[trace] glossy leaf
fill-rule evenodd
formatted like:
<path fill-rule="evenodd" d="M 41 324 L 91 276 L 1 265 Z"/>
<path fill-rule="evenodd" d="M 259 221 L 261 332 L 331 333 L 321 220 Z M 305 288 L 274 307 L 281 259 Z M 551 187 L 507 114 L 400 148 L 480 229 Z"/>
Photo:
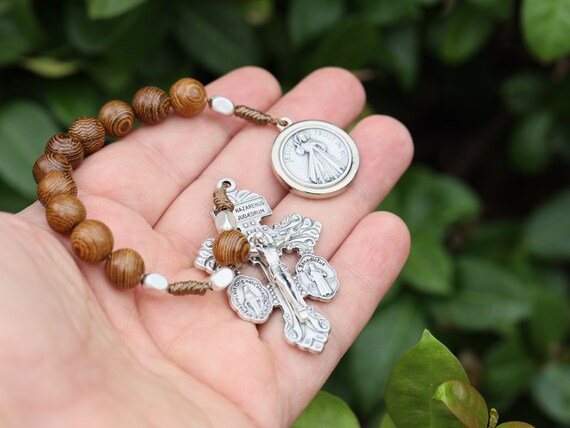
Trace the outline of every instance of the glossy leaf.
<path fill-rule="evenodd" d="M 410 19 L 418 17 L 420 13 L 417 0 L 401 0 L 397 1 L 389 0 L 359 0 L 362 12 L 372 23 L 385 26 L 390 25 L 397 24 Z"/>
<path fill-rule="evenodd" d="M 65 77 L 78 72 L 82 64 L 77 60 L 63 61 L 57 59 L 46 57 L 31 57 L 26 59 L 22 63 L 23 67 L 39 75 L 49 78 L 58 78 Z"/>
<path fill-rule="evenodd" d="M 522 120 L 513 130 L 510 137 L 509 146 L 510 158 L 515 167 L 519 170 L 526 173 L 536 173 L 542 171 L 547 165 L 550 159 L 552 148 L 549 142 L 549 135 L 551 131 L 554 119 L 552 115 L 547 111 L 541 111 L 523 118 Z"/>
<path fill-rule="evenodd" d="M 389 29 L 385 32 L 383 45 L 387 56 L 381 62 L 383 66 L 393 71 L 403 89 L 409 89 L 414 85 L 419 71 L 420 53 L 420 36 L 417 26 L 408 24 L 393 29 Z"/>
<path fill-rule="evenodd" d="M 513 422 L 508 422 L 502 423 L 495 428 L 536 428 L 532 425 L 524 422 L 515 421 L 511 421 Z"/>
<path fill-rule="evenodd" d="M 501 410 L 505 409 L 522 393 L 527 389 L 531 381 L 536 368 L 535 364 L 527 349 L 519 336 L 514 336 L 496 345 L 488 351 L 483 360 L 483 369 L 485 374 L 484 385 L 484 393 L 488 401 Z"/>
<path fill-rule="evenodd" d="M 426 330 L 423 334 L 420 342 L 403 356 L 391 372 L 386 389 L 386 404 L 390 415 L 396 426 L 401 428 L 431 426 L 436 427 L 459 428 L 464 426 L 447 408 L 443 403 L 432 399 L 437 387 L 444 382 L 451 380 L 458 380 L 468 383 L 467 375 L 456 357 L 440 342 Z"/>
<path fill-rule="evenodd" d="M 508 19 L 514 11 L 515 4 L 514 0 L 468 0 L 468 2 L 491 17 L 499 19 L 504 20 Z"/>
<path fill-rule="evenodd" d="M 570 424 L 570 364 L 552 363 L 545 367 L 536 377 L 531 390 L 534 400 L 544 412 L 557 422 L 563 424 Z"/>
<path fill-rule="evenodd" d="M 511 112 L 518 114 L 529 113 L 538 109 L 542 108 L 545 102 L 549 87 L 548 79 L 544 75 L 535 72 L 523 71 L 512 75 L 505 81 L 501 88 L 501 93 L 503 100 Z"/>
<path fill-rule="evenodd" d="M 310 66 L 311 70 L 325 66 L 337 66 L 352 69 L 357 69 L 365 66 L 371 63 L 377 54 L 377 50 L 379 45 L 379 33 L 371 24 L 363 20 L 351 20 L 336 28 L 326 37 L 322 39 L 314 52 L 314 56 Z"/>
<path fill-rule="evenodd" d="M 451 226 L 474 217 L 481 211 L 481 204 L 476 194 L 465 184 L 453 177 L 435 173 L 425 168 L 419 167 L 412 167 L 403 177 L 384 203 L 379 206 L 383 210 L 386 205 L 391 204 L 390 210 L 402 217 L 414 235 L 418 233 L 427 234 L 437 239 L 443 239 L 445 232 Z"/>
<path fill-rule="evenodd" d="M 183 48 L 198 62 L 213 72 L 222 74 L 240 66 L 256 64 L 259 60 L 258 46 L 251 28 L 247 24 L 239 9 L 232 4 L 219 0 L 212 0 L 205 2 L 178 2 L 178 18 L 175 27 L 177 37 Z"/>
<path fill-rule="evenodd" d="M 453 11 L 444 24 L 440 48 L 439 51 L 441 59 L 449 63 L 460 63 L 472 57 L 486 42 L 489 38 L 493 27 L 492 22 L 477 10 L 466 3 L 458 3 Z"/>
<path fill-rule="evenodd" d="M 453 288 L 452 279 L 453 281 L 454 265 L 451 256 L 440 240 L 421 234 L 414 235 L 412 242 L 409 256 L 401 274 L 401 278 L 417 290 L 423 293 L 442 296 L 451 294 Z"/>
<path fill-rule="evenodd" d="M 325 30 L 340 22 L 344 12 L 344 0 L 314 0 L 310 1 L 302 0 L 293 0 L 290 5 L 288 19 L 288 25 L 289 33 L 294 43 L 299 46 L 323 34 Z"/>
<path fill-rule="evenodd" d="M 148 0 L 87 0 L 87 6 L 89 17 L 93 19 L 110 18 L 120 15 L 134 8 L 147 1 Z"/>
<path fill-rule="evenodd" d="M 26 101 L 16 101 L 5 106 L 0 112 L 0 170 L 0 174 L 9 185 L 25 196 L 34 199 L 36 195 L 36 186 L 31 171 L 35 161 L 44 151 L 45 144 L 50 137 L 57 132 L 57 128 L 51 118 L 42 107 L 34 103 Z"/>
<path fill-rule="evenodd" d="M 83 116 L 89 116 L 96 117 L 101 104 L 98 94 L 92 82 L 82 79 L 68 80 L 64 82 L 58 80 L 50 82 L 46 85 L 44 94 L 50 108 L 62 125 L 67 126 L 77 118 Z"/>
<path fill-rule="evenodd" d="M 545 62 L 549 62 L 568 54 L 570 51 L 570 19 L 570 3 L 566 0 L 523 0 L 521 17 L 522 19 L 522 29 L 524 37 L 529 48 L 536 57 Z"/>
<path fill-rule="evenodd" d="M 34 198 L 30 197 L 23 196 L 23 195 L 7 185 L 3 180 L 0 180 L 0 211 L 4 211 L 14 213 L 18 212 L 23 209 L 34 201 Z"/>
<path fill-rule="evenodd" d="M 388 413 L 385 413 L 381 421 L 379 428 L 397 428 L 393 421 Z"/>
<path fill-rule="evenodd" d="M 524 242 L 532 254 L 548 260 L 566 260 L 570 258 L 570 223 L 568 220 L 570 217 L 570 189 L 566 189 L 544 204 L 531 214 L 526 225 L 524 232 Z"/>
<path fill-rule="evenodd" d="M 472 386 L 464 382 L 456 380 L 452 380 L 443 383 L 437 388 L 433 398 L 442 401 L 453 414 L 468 428 L 487 428 L 488 416 L 488 409 L 484 399 L 478 391 Z"/>
<path fill-rule="evenodd" d="M 69 41 L 82 52 L 86 54 L 92 54 L 101 53 L 117 43 L 120 38 L 129 32 L 136 23 L 139 16 L 137 11 L 125 15 L 117 18 L 104 20 L 91 20 L 88 15 L 83 2 L 73 2 L 67 3 L 65 13 L 66 13 L 65 26 L 66 31 Z"/>
<path fill-rule="evenodd" d="M 327 428 L 331 427 L 354 428 L 359 428 L 360 425 L 356 417 L 349 407 L 344 401 L 337 397 L 324 391 L 320 391 L 291 427 L 296 428 Z"/>
<path fill-rule="evenodd" d="M 369 414 L 382 401 L 386 384 L 390 371 L 401 356 L 416 343 L 417 338 L 425 327 L 425 321 L 421 309 L 413 299 L 402 297 L 385 308 L 381 308 L 365 328 L 348 352 L 348 367 L 356 395 L 364 412 Z"/>
<path fill-rule="evenodd" d="M 457 291 L 450 299 L 435 302 L 430 306 L 436 318 L 461 328 L 476 330 L 499 330 L 511 325 L 527 317 L 530 312 L 529 296 L 525 287 L 515 276 L 498 265 L 481 259 L 464 257 L 460 259 L 457 265 Z"/>

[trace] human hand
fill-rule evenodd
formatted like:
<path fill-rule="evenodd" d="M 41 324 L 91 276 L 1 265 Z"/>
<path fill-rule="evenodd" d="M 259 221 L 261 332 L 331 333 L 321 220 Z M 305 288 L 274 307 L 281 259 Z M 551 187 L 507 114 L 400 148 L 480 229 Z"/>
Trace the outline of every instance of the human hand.
<path fill-rule="evenodd" d="M 214 187 L 221 177 L 232 177 L 239 187 L 264 195 L 275 213 L 266 222 L 279 222 L 287 213 L 296 212 L 322 222 L 323 231 L 315 252 L 328 259 L 339 275 L 341 287 L 331 303 L 312 303 L 332 323 L 330 338 L 322 354 L 312 355 L 287 344 L 282 335 L 282 320 L 276 314 L 260 327 L 241 320 L 229 307 L 226 293 L 178 297 L 141 290 L 117 291 L 104 276 L 102 265 L 81 262 L 69 250 L 69 238 L 51 231 L 46 223 L 44 208 L 37 202 L 17 215 L 0 214 L 0 273 L 0 423 L 4 426 L 106 426 L 289 426 L 314 396 L 368 320 L 401 269 L 409 251 L 409 235 L 403 223 L 390 213 L 370 213 L 386 195 L 410 162 L 413 150 L 410 135 L 398 121 L 378 115 L 364 119 L 350 132 L 360 149 L 361 163 L 359 174 L 345 193 L 332 199 L 313 201 L 287 193 L 271 172 L 270 153 L 276 129 L 248 125 L 240 119 L 221 117 L 208 110 L 191 120 L 172 114 L 158 126 L 143 126 L 86 159 L 73 175 L 89 217 L 105 222 L 115 234 L 115 248 L 133 248 L 144 257 L 147 272 L 161 272 L 172 282 L 206 277 L 204 273 L 192 267 L 194 257 L 203 240 L 217 235 L 210 214 Z M 360 83 L 351 74 L 335 68 L 314 72 L 282 98 L 276 79 L 260 69 L 246 68 L 228 74 L 207 87 L 208 95 L 220 95 L 269 113 L 298 120 L 321 119 L 345 127 L 358 115 L 365 101 Z"/>

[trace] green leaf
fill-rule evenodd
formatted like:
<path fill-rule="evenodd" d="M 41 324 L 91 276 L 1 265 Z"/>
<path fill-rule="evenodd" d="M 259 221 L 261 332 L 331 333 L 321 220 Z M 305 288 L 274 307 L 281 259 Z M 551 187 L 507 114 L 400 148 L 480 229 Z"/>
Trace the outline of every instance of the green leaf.
<path fill-rule="evenodd" d="M 491 17 L 499 19 L 504 20 L 508 19 L 514 11 L 514 0 L 469 0 L 467 1 L 477 8 Z"/>
<path fill-rule="evenodd" d="M 420 44 L 418 26 L 411 24 L 407 24 L 399 27 L 388 29 L 384 35 L 384 46 L 385 54 L 381 59 L 381 64 L 386 68 L 393 71 L 403 89 L 411 89 L 415 82 L 419 71 L 420 53 Z"/>
<path fill-rule="evenodd" d="M 456 380 L 453 380 L 442 383 L 435 391 L 434 398 L 443 402 L 452 413 L 468 428 L 487 428 L 487 424 L 489 416 L 487 406 L 484 399 L 476 389 L 469 384 Z"/>
<path fill-rule="evenodd" d="M 545 62 L 550 62 L 556 59 L 564 56 L 570 52 L 570 20 L 570 3 L 566 0 L 523 0 L 521 17 L 522 21 L 522 29 L 525 40 L 532 53 L 539 59 Z"/>
<path fill-rule="evenodd" d="M 520 171 L 530 174 L 542 171 L 547 165 L 550 159 L 552 148 L 549 139 L 554 119 L 548 111 L 542 111 L 524 117 L 516 126 L 511 133 L 509 140 L 509 146 L 510 158 L 515 167 Z"/>
<path fill-rule="evenodd" d="M 437 239 L 443 239 L 449 227 L 474 217 L 481 211 L 481 205 L 477 195 L 463 183 L 454 177 L 435 173 L 425 168 L 419 167 L 411 167 L 396 187 L 394 192 L 398 201 L 393 201 L 390 195 L 386 200 L 393 205 L 392 210 L 404 220 L 410 229 L 414 238 L 417 233 L 429 234 Z M 379 207 L 384 210 L 384 203 Z"/>
<path fill-rule="evenodd" d="M 528 316 L 530 312 L 529 298 L 526 288 L 515 276 L 498 265 L 480 259 L 463 257 L 457 263 L 457 291 L 451 298 L 432 302 L 431 308 L 436 318 L 460 328 L 475 330 L 499 330 L 512 325 Z"/>
<path fill-rule="evenodd" d="M 73 45 L 85 54 L 95 54 L 104 52 L 115 46 L 120 38 L 128 34 L 136 24 L 140 15 L 140 11 L 136 10 L 118 18 L 94 21 L 88 18 L 84 2 L 71 1 L 67 3 L 65 13 L 65 27 L 68 39 Z"/>
<path fill-rule="evenodd" d="M 352 69 L 356 69 L 361 68 L 370 64 L 376 56 L 379 45 L 379 32 L 369 23 L 362 20 L 347 20 L 347 22 L 337 28 L 320 42 L 314 52 L 310 68 L 311 70 L 326 66 L 337 66 Z"/>
<path fill-rule="evenodd" d="M 371 412 L 382 400 L 389 372 L 398 360 L 417 340 L 426 323 L 421 309 L 413 299 L 402 297 L 376 314 L 365 328 L 348 352 L 348 366 L 355 392 L 365 413 Z"/>
<path fill-rule="evenodd" d="M 485 374 L 484 392 L 489 402 L 500 409 L 507 409 L 520 394 L 527 390 L 529 384 L 536 369 L 535 364 L 524 345 L 520 337 L 516 335 L 496 345 L 488 351 L 483 360 L 483 370 Z"/>
<path fill-rule="evenodd" d="M 22 63 L 22 67 L 34 73 L 47 78 L 59 78 L 68 76 L 77 72 L 81 66 L 81 62 L 77 60 L 72 60 L 66 61 L 48 57 L 32 57 L 25 59 Z"/>
<path fill-rule="evenodd" d="M 530 291 L 531 303 L 531 315 L 528 321 L 528 329 L 529 337 L 536 353 L 544 357 L 552 357 L 557 353 L 569 330 L 568 316 L 569 312 L 566 280 L 564 276 L 562 283 L 558 284 L 557 279 L 545 273 L 534 271 L 527 262 L 527 269 L 518 276 L 524 278 Z"/>
<path fill-rule="evenodd" d="M 87 0 L 87 4 L 88 14 L 91 19 L 106 19 L 115 17 L 133 9 L 148 0 Z"/>
<path fill-rule="evenodd" d="M 435 427 L 458 428 L 463 426 L 447 408 L 442 402 L 432 399 L 438 385 L 450 380 L 458 380 L 468 383 L 468 378 L 456 357 L 440 342 L 425 330 L 419 343 L 405 354 L 391 372 L 386 389 L 386 404 L 390 415 L 396 426 L 401 428 L 430 426 Z"/>
<path fill-rule="evenodd" d="M 290 3 L 288 19 L 288 25 L 289 33 L 295 45 L 300 46 L 309 41 L 321 35 L 328 29 L 340 21 L 344 13 L 344 0 L 314 0 L 310 1 L 302 0 L 294 0 Z"/>
<path fill-rule="evenodd" d="M 7 1 L 0 10 L 0 66 L 7 65 L 19 61 L 26 54 L 38 46 L 42 41 L 40 24 L 37 19 L 33 3 L 29 0 Z"/>
<path fill-rule="evenodd" d="M 359 428 L 360 425 L 356 417 L 349 407 L 344 401 L 337 397 L 321 390 L 315 397 L 304 411 L 294 423 L 291 427 L 296 428 L 327 428 L 331 427 L 354 428 Z"/>
<path fill-rule="evenodd" d="M 534 426 L 524 422 L 514 421 L 510 422 L 506 422 L 499 425 L 495 428 L 535 428 Z"/>
<path fill-rule="evenodd" d="M 570 258 L 570 223 L 568 220 L 570 217 L 570 189 L 566 189 L 544 204 L 531 214 L 528 220 L 524 233 L 523 241 L 532 254 L 547 260 L 566 260 Z"/>
<path fill-rule="evenodd" d="M 379 428 L 397 428 L 393 421 L 388 413 L 385 413 L 381 421 Z"/>
<path fill-rule="evenodd" d="M 453 64 L 464 62 L 473 56 L 487 41 L 492 33 L 493 25 L 491 21 L 483 14 L 471 6 L 467 3 L 460 3 L 459 2 L 445 22 L 439 50 L 440 56 L 443 61 Z"/>
<path fill-rule="evenodd" d="M 363 15 L 365 15 L 368 20 L 374 24 L 384 26 L 396 24 L 419 17 L 420 13 L 420 9 L 417 0 L 400 0 L 396 1 L 390 0 L 360 0 L 360 9 Z"/>
<path fill-rule="evenodd" d="M 531 392 L 536 403 L 549 417 L 562 424 L 570 424 L 570 364 L 552 363 L 545 367 L 535 378 Z"/>
<path fill-rule="evenodd" d="M 501 88 L 501 93 L 503 100 L 511 112 L 518 114 L 529 113 L 543 107 L 549 87 L 548 79 L 542 74 L 528 71 L 523 71 L 511 75 L 504 83 Z"/>
<path fill-rule="evenodd" d="M 490 221 L 477 225 L 477 227 L 472 229 L 465 242 L 463 243 L 462 254 L 496 260 L 505 260 L 510 258 L 520 244 L 521 236 L 521 224 L 517 221 L 507 220 L 501 220 L 497 221 Z"/>
<path fill-rule="evenodd" d="M 409 256 L 401 274 L 402 278 L 415 289 L 423 293 L 442 296 L 449 295 L 452 291 L 453 267 L 453 261 L 448 251 L 440 241 L 420 233 L 414 235 Z"/>
<path fill-rule="evenodd" d="M 0 110 L 0 149 L 0 174 L 9 185 L 26 197 L 35 198 L 36 194 L 36 186 L 31 171 L 33 165 L 36 159 L 44 153 L 44 148 L 48 139 L 58 131 L 52 119 L 40 105 L 26 101 L 14 101 Z"/>
<path fill-rule="evenodd" d="M 68 126 L 77 118 L 83 116 L 89 116 L 96 117 L 101 104 L 97 91 L 92 82 L 85 79 L 73 79 L 59 80 L 50 82 L 46 82 L 44 95 L 51 110 L 63 126 Z"/>
<path fill-rule="evenodd" d="M 240 12 L 233 4 L 218 0 L 212 0 L 205 2 L 178 2 L 178 18 L 175 27 L 177 37 L 183 48 L 197 61 L 213 72 L 223 74 L 235 68 L 246 65 L 257 64 L 259 60 L 259 49 L 251 27 L 247 25 L 244 18 Z"/>
<path fill-rule="evenodd" d="M 33 202 L 34 198 L 24 196 L 9 186 L 2 180 L 0 180 L 0 211 L 15 213 L 20 211 Z"/>

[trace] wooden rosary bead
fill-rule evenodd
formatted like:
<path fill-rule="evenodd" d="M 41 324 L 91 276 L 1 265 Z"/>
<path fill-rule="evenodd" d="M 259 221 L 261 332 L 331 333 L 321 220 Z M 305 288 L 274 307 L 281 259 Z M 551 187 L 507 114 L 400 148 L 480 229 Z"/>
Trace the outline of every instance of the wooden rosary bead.
<path fill-rule="evenodd" d="M 101 261 L 108 257 L 112 251 L 114 242 L 111 230 L 103 223 L 97 220 L 90 219 L 80 222 L 73 230 L 71 236 L 71 246 L 76 255 L 81 259 L 88 262 L 96 262 Z"/>
<path fill-rule="evenodd" d="M 69 128 L 68 132 L 74 137 L 82 143 L 85 155 L 91 154 L 102 148 L 105 142 L 105 129 L 99 120 L 91 117 L 83 117 L 75 120 Z"/>
<path fill-rule="evenodd" d="M 107 103 L 101 108 L 98 115 L 98 119 L 104 127 L 107 133 L 112 136 L 118 138 L 125 136 L 132 130 L 135 122 L 135 115 L 130 105 L 125 102 L 116 100 Z"/>
<path fill-rule="evenodd" d="M 82 161 L 84 157 L 84 151 L 81 142 L 68 133 L 59 133 L 51 137 L 46 146 L 45 153 L 55 153 L 63 155 L 67 158 L 73 169 L 76 169 Z"/>
<path fill-rule="evenodd" d="M 207 102 L 207 95 L 205 87 L 201 83 L 194 79 L 190 78 L 182 78 L 173 84 L 170 90 L 171 105 L 175 112 L 180 115 L 186 117 L 191 117 L 196 115 L 203 110 Z"/>
<path fill-rule="evenodd" d="M 45 175 L 38 184 L 37 191 L 38 199 L 43 206 L 47 206 L 51 199 L 59 195 L 65 194 L 75 196 L 77 195 L 77 187 L 71 175 L 65 172 L 57 171 L 52 171 Z"/>
<path fill-rule="evenodd" d="M 60 154 L 56 153 L 47 153 L 40 156 L 36 161 L 33 166 L 33 173 L 34 179 L 38 184 L 44 176 L 50 172 L 55 171 L 65 172 L 66 173 L 71 174 L 73 170 L 70 163 L 66 157 Z"/>
<path fill-rule="evenodd" d="M 157 124 L 166 118 L 170 110 L 170 100 L 167 94 L 160 88 L 153 86 L 147 86 L 140 89 L 134 96 L 132 102 L 133 109 L 137 118 L 146 124 Z"/>
<path fill-rule="evenodd" d="M 246 236 L 238 230 L 228 230 L 220 233 L 213 242 L 213 253 L 217 263 L 223 266 L 240 266 L 248 261 L 250 250 L 250 244 Z"/>
<path fill-rule="evenodd" d="M 112 252 L 105 265 L 105 271 L 109 279 L 116 288 L 121 289 L 129 289 L 135 287 L 141 280 L 145 270 L 144 260 L 142 258 L 139 253 L 131 249 L 120 249 Z"/>
<path fill-rule="evenodd" d="M 46 216 L 47 222 L 52 229 L 57 232 L 67 234 L 71 233 L 75 226 L 85 220 L 86 216 L 86 210 L 84 205 L 79 199 L 71 195 L 64 194 L 53 197 L 46 206 Z"/>

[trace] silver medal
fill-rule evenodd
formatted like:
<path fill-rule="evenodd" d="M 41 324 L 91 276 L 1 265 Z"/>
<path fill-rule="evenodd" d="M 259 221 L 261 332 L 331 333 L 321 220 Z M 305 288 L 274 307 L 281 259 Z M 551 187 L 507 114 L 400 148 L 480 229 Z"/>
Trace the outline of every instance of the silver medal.
<path fill-rule="evenodd" d="M 354 178 L 358 170 L 360 161 L 357 147 L 353 140 L 344 130 L 330 123 L 316 120 L 307 120 L 289 124 L 280 128 L 281 130 L 274 143 L 272 151 L 272 164 L 274 172 L 283 184 L 294 192 L 303 196 L 313 198 L 325 198 L 334 196 L 344 191 Z"/>
<path fill-rule="evenodd" d="M 260 268 L 264 281 L 243 275 L 234 267 L 235 277 L 227 288 L 230 305 L 242 319 L 256 323 L 266 322 L 275 306 L 281 307 L 285 338 L 288 342 L 304 350 L 316 353 L 322 352 L 330 334 L 330 323 L 310 305 L 304 299 L 309 298 L 325 301 L 331 300 L 340 286 L 335 269 L 323 258 L 314 254 L 314 248 L 320 235 L 322 225 L 318 222 L 298 214 L 289 214 L 280 222 L 271 227 L 261 224 L 262 219 L 271 215 L 272 211 L 264 197 L 247 190 L 237 190 L 233 180 L 226 178 L 219 181 L 218 186 L 229 185 L 226 193 L 234 205 L 233 213 L 236 219 L 238 229 L 246 235 L 251 245 L 249 261 Z M 224 268 L 216 263 L 213 253 L 213 238 L 205 241 L 199 251 L 195 261 L 195 266 L 213 275 Z M 284 252 L 296 252 L 300 257 L 292 273 L 281 257 Z"/>

